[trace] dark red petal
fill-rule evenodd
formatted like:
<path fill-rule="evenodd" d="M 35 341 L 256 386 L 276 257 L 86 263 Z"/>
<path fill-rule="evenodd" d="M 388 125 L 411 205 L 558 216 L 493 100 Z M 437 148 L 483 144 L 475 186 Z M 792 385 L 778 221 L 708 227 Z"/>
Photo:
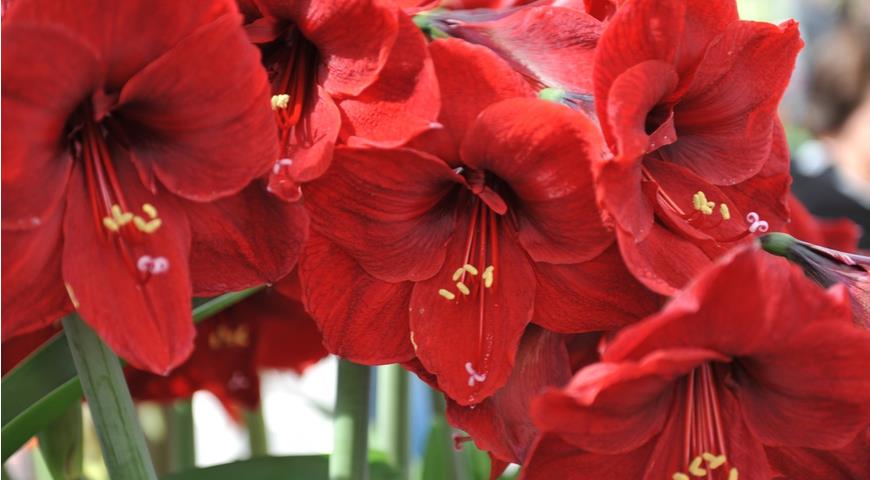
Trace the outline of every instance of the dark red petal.
<path fill-rule="evenodd" d="M 321 67 L 321 83 L 330 94 L 358 95 L 376 80 L 397 40 L 398 30 L 397 7 L 388 2 L 376 0 L 309 0 L 288 2 L 284 0 L 258 0 L 260 6 L 272 16 L 293 22 L 308 40 L 316 45 L 325 65 Z"/>
<path fill-rule="evenodd" d="M 39 348 L 60 331 L 60 327 L 56 325 L 49 325 L 49 326 L 29 333 L 12 337 L 2 342 L 2 375 L 5 375 L 29 355 Z"/>
<path fill-rule="evenodd" d="M 260 182 L 256 181 L 238 194 L 208 203 L 184 201 L 179 203 L 189 219 L 192 236 L 190 260 L 190 274 L 195 296 L 211 296 L 266 283 L 272 283 L 286 276 L 295 265 L 308 231 L 308 218 L 302 205 L 286 203 L 267 193 Z"/>
<path fill-rule="evenodd" d="M 675 107 L 675 123 L 680 138 L 678 142 L 664 149 L 662 153 L 667 159 L 685 166 L 714 184 L 731 185 L 746 180 L 760 171 L 768 159 L 771 148 L 771 134 L 779 101 L 788 83 L 797 53 L 802 46 L 796 23 L 792 22 L 780 27 L 766 23 L 736 22 L 711 43 L 685 96 Z"/>
<path fill-rule="evenodd" d="M 854 441 L 842 449 L 832 450 L 824 450 L 801 448 L 782 448 L 770 447 L 766 448 L 766 455 L 772 465 L 781 475 L 776 479 L 789 480 L 814 480 L 818 479 L 835 480 L 852 480 L 862 478 L 870 469 L 870 428 L 856 437 Z"/>
<path fill-rule="evenodd" d="M 557 265 L 540 262 L 534 265 L 537 280 L 534 323 L 553 331 L 572 333 L 615 329 L 636 321 L 656 311 L 662 302 L 661 297 L 646 288 L 635 280 L 621 259 L 618 247 L 613 245 L 596 258 L 584 263 Z"/>
<path fill-rule="evenodd" d="M 860 227 L 847 218 L 832 220 L 814 217 L 795 195 L 788 194 L 788 203 L 791 214 L 791 220 L 787 228 L 788 233 L 803 241 L 842 251 L 857 251 L 859 238 L 861 234 Z"/>
<path fill-rule="evenodd" d="M 129 243 L 126 257 L 114 242 L 118 234 L 96 229 L 83 173 L 78 165 L 74 168 L 67 197 L 67 210 L 64 220 L 63 276 L 78 303 L 77 310 L 85 320 L 116 353 L 135 367 L 163 374 L 184 361 L 193 349 L 194 330 L 190 307 L 191 290 L 188 269 L 190 238 L 188 220 L 172 196 L 164 191 L 154 195 L 143 188 L 129 160 L 124 158 L 114 162 L 129 207 L 137 213 L 143 204 L 150 202 L 157 210 L 163 224 L 152 234 L 139 233 L 129 224 L 124 228 L 139 240 Z M 143 284 L 140 279 L 146 275 L 138 270 L 138 264 L 145 255 L 155 258 L 162 257 L 168 262 L 168 270 L 154 274 Z"/>
<path fill-rule="evenodd" d="M 619 247 L 626 265 L 635 277 L 648 288 L 663 295 L 672 295 L 685 286 L 698 272 L 711 263 L 710 258 L 695 244 L 675 234 L 660 224 L 655 223 L 647 236 L 639 242 L 629 234 L 618 228 L 616 230 Z"/>
<path fill-rule="evenodd" d="M 691 73 L 703 56 L 708 44 L 731 24 L 739 20 L 737 5 L 735 0 L 687 0 L 683 36 L 680 42 L 676 64 L 681 76 L 689 78 Z"/>
<path fill-rule="evenodd" d="M 589 451 L 606 454 L 624 453 L 640 447 L 658 434 L 664 426 L 673 400 L 675 380 L 705 362 L 723 359 L 717 352 L 695 348 L 686 348 L 654 352 L 636 362 L 608 363 L 596 363 L 581 370 L 564 390 L 549 390 L 532 403 L 532 416 L 537 426 L 543 431 L 558 433 L 564 440 Z"/>
<path fill-rule="evenodd" d="M 445 253 L 444 246 L 453 233 L 455 221 L 453 210 L 443 204 L 445 198 L 456 193 L 464 180 L 438 158 L 414 150 L 338 147 L 336 151 L 334 165 L 323 177 L 305 186 L 306 205 L 312 213 L 312 227 L 345 250 L 369 273 L 385 281 L 421 280 L 430 277 L 441 268 Z"/>
<path fill-rule="evenodd" d="M 61 269 L 63 206 L 59 206 L 41 226 L 32 230 L 2 231 L 2 337 L 4 342 L 14 336 L 40 329 L 58 320 L 71 311 L 72 307 L 65 289 Z"/>
<path fill-rule="evenodd" d="M 513 370 L 505 386 L 481 404 L 471 407 L 464 407 L 448 400 L 447 417 L 452 425 L 468 433 L 480 449 L 487 451 L 496 458 L 506 462 L 522 463 L 538 432 L 532 423 L 529 412 L 530 401 L 545 388 L 562 386 L 571 378 L 570 366 L 563 337 L 531 325 L 521 340 Z"/>
<path fill-rule="evenodd" d="M 649 60 L 659 60 L 669 63 L 674 62 L 685 23 L 686 2 L 675 0 L 643 0 L 625 3 L 611 19 L 599 42 L 595 57 L 594 78 L 596 108 L 600 119 L 609 119 L 608 109 L 610 104 L 609 95 L 614 82 L 624 71 L 639 63 Z M 615 139 L 609 125 L 605 121 L 602 125 L 605 137 L 612 148 L 615 144 Z"/>
<path fill-rule="evenodd" d="M 348 255 L 337 246 L 313 232 L 300 259 L 299 271 L 302 282 L 304 303 L 322 332 L 324 345 L 330 352 L 358 363 L 369 364 L 383 364 L 407 361 L 414 357 L 408 324 L 408 304 L 413 284 L 407 282 L 393 283 L 381 281 L 369 275 Z"/>
<path fill-rule="evenodd" d="M 409 17 L 399 13 L 399 35 L 388 59 L 377 80 L 359 95 L 340 101 L 339 106 L 346 121 L 343 126 L 349 135 L 360 137 L 359 141 L 387 147 L 401 144 L 429 128 L 438 115 L 441 103 L 436 76 L 425 39 L 419 29 Z"/>
<path fill-rule="evenodd" d="M 474 169 L 490 172 L 506 183 L 517 200 L 509 203 L 517 222 L 518 240 L 533 260 L 557 263 L 570 263 L 588 260 L 600 254 L 613 240 L 612 233 L 603 227 L 595 200 L 590 162 L 600 156 L 602 145 L 597 129 L 586 117 L 558 104 L 536 99 L 510 99 L 491 106 L 480 114 L 462 145 L 461 155 L 465 164 Z"/>
<path fill-rule="evenodd" d="M 5 20 L 2 32 L 2 67 L 6 74 L 2 76 L 2 136 L 8 141 L 2 142 L 2 196 L 3 202 L 2 223 L 4 230 L 33 228 L 50 219 L 63 199 L 73 160 L 67 150 L 67 123 L 76 109 L 89 100 L 91 95 L 100 85 L 100 68 L 95 52 L 67 32 L 48 26 L 18 25 Z"/>
<path fill-rule="evenodd" d="M 643 157 L 637 156 L 618 156 L 613 158 L 608 158 L 593 162 L 593 171 L 595 175 L 596 195 L 601 206 L 617 224 L 620 229 L 625 231 L 638 241 L 648 235 L 654 220 L 654 211 L 652 203 L 647 199 L 642 188 L 642 175 L 641 162 Z"/>
<path fill-rule="evenodd" d="M 767 445 L 794 446 L 827 449 L 843 447 L 870 423 L 870 380 L 866 368 L 870 363 L 870 332 L 857 328 L 849 322 L 829 321 L 812 324 L 778 346 L 772 346 L 772 351 L 739 361 L 749 375 L 739 380 L 741 387 L 736 391 L 749 428 Z M 843 310 L 842 318 L 849 318 Z"/>
<path fill-rule="evenodd" d="M 180 41 L 174 48 L 139 72 L 126 84 L 121 92 L 117 113 L 133 148 L 134 160 L 147 169 L 152 169 L 161 182 L 173 193 L 193 201 L 205 201 L 238 192 L 255 177 L 264 173 L 275 161 L 277 154 L 276 125 L 268 103 L 270 88 L 264 70 L 260 67 L 258 51 L 248 40 L 239 25 L 239 15 L 231 14 L 222 17 Z M 215 62 L 216 58 L 231 60 Z"/>
<path fill-rule="evenodd" d="M 506 235 L 503 227 L 498 230 L 498 258 L 494 259 L 494 281 L 491 288 L 484 288 L 482 279 L 469 277 L 466 281 L 472 293 L 466 297 L 455 287 L 454 272 L 466 263 L 465 258 L 468 218 L 464 216 L 452 240 L 442 269 L 432 278 L 415 284 L 410 303 L 410 324 L 418 357 L 426 369 L 436 375 L 439 389 L 462 406 L 479 403 L 494 393 L 506 383 L 512 371 L 516 351 L 522 334 L 532 317 L 535 287 L 533 270 L 525 253 L 515 239 Z M 442 289 L 453 291 L 455 300 L 449 300 L 438 293 Z M 478 264 L 478 271 L 482 272 L 485 267 Z M 472 378 L 475 373 L 485 379 Z"/>
<path fill-rule="evenodd" d="M 612 455 L 603 455 L 586 452 L 563 440 L 556 434 L 543 434 L 538 438 L 527 461 L 522 467 L 520 480 L 586 480 L 591 478 L 634 479 L 642 479 L 654 442 L 649 442 L 641 448 L 624 453 Z"/>
<path fill-rule="evenodd" d="M 488 106 L 501 100 L 518 97 L 535 97 L 535 91 L 524 77 L 512 69 L 507 63 L 486 47 L 478 46 L 457 39 L 435 40 L 429 45 L 440 87 L 442 99 L 442 108 L 439 120 L 448 130 L 457 142 L 461 141 L 480 112 Z"/>

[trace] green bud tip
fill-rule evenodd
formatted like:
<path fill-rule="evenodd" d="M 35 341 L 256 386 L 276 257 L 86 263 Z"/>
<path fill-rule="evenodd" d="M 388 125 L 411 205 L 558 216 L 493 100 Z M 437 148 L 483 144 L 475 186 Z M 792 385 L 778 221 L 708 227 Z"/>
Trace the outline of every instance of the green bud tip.
<path fill-rule="evenodd" d="M 784 233 L 771 233 L 760 237 L 760 243 L 763 249 L 769 253 L 783 257 L 787 257 L 789 253 L 797 242 L 796 238 Z"/>
<path fill-rule="evenodd" d="M 565 97 L 567 92 L 564 89 L 555 87 L 548 87 L 539 91 L 538 96 L 541 99 L 558 103 L 561 103 Z"/>

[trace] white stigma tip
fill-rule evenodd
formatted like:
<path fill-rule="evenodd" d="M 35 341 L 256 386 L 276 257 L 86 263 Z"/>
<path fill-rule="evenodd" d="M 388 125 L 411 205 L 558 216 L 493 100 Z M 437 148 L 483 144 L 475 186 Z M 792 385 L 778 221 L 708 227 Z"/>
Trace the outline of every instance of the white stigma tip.
<path fill-rule="evenodd" d="M 759 214 L 755 212 L 749 212 L 746 217 L 747 222 L 750 223 L 749 230 L 752 233 L 761 232 L 763 233 L 768 231 L 769 227 L 768 221 L 761 220 Z"/>
<path fill-rule="evenodd" d="M 469 375 L 468 386 L 473 387 L 477 383 L 481 383 L 485 381 L 488 375 L 478 373 L 473 367 L 472 363 L 470 361 L 465 363 L 465 367 L 466 371 Z"/>
<path fill-rule="evenodd" d="M 148 255 L 142 255 L 137 261 L 137 269 L 144 273 L 159 274 L 164 273 L 169 270 L 169 261 L 164 257 L 152 257 Z"/>

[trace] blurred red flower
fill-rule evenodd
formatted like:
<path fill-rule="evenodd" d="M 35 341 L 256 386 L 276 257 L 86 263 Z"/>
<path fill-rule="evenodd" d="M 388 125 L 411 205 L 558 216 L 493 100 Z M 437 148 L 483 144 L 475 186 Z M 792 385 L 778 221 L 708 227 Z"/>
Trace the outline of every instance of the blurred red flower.
<path fill-rule="evenodd" d="M 258 63 L 258 52 L 248 42 L 233 3 L 218 0 L 176 1 L 68 1 L 33 0 L 13 3 L 4 19 L 3 32 L 3 275 L 3 339 L 41 328 L 75 307 L 117 353 L 138 367 L 163 373 L 185 360 L 193 347 L 194 328 L 190 316 L 190 295 L 208 295 L 281 278 L 292 268 L 308 226 L 304 210 L 271 199 L 259 184 L 250 182 L 270 169 L 275 157 L 276 133 L 268 102 L 269 83 Z"/>

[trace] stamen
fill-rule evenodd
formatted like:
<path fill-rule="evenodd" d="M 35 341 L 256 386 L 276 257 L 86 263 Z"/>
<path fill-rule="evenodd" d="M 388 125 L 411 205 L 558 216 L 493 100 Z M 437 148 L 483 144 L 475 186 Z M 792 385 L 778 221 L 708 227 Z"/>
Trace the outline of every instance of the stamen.
<path fill-rule="evenodd" d="M 708 201 L 704 192 L 703 191 L 699 191 L 693 195 L 693 205 L 694 209 L 700 212 L 705 215 L 711 215 L 715 206 L 715 202 Z"/>
<path fill-rule="evenodd" d="M 464 265 L 463 265 L 462 269 L 475 276 L 479 273 L 477 268 L 470 264 L 466 264 Z"/>
<path fill-rule="evenodd" d="M 453 282 L 459 281 L 465 271 L 464 268 L 458 268 L 454 273 L 452 277 Z"/>
<path fill-rule="evenodd" d="M 493 285 L 494 279 L 494 266 L 490 265 L 483 271 L 482 277 L 484 280 L 484 287 L 489 288 Z"/>
<path fill-rule="evenodd" d="M 751 233 L 762 232 L 767 232 L 769 228 L 768 222 L 761 220 L 759 214 L 755 212 L 749 212 L 746 217 L 747 222 L 750 223 L 749 230 Z"/>
<path fill-rule="evenodd" d="M 465 363 L 465 368 L 469 376 L 468 385 L 472 388 L 476 382 L 485 382 L 487 375 L 478 373 L 473 367 L 470 361 Z"/>
<path fill-rule="evenodd" d="M 727 460 L 726 455 L 719 455 L 717 456 L 705 451 L 702 456 L 707 463 L 709 469 L 714 470 L 718 468 L 724 464 Z"/>
<path fill-rule="evenodd" d="M 701 456 L 696 456 L 692 461 L 689 466 L 688 471 L 693 475 L 699 477 L 706 476 L 708 471 L 700 466 L 703 460 Z"/>
<path fill-rule="evenodd" d="M 159 217 L 152 220 L 146 222 L 142 217 L 136 216 L 132 219 L 137 229 L 145 233 L 150 234 L 154 232 L 162 226 L 162 221 Z"/>
<path fill-rule="evenodd" d="M 673 480 L 690 480 L 690 477 L 684 473 L 678 472 L 673 474 L 672 479 Z"/>
<path fill-rule="evenodd" d="M 738 472 L 737 468 L 731 468 L 731 470 L 729 472 L 728 480 L 738 480 Z"/>
<path fill-rule="evenodd" d="M 456 298 L 454 293 L 450 292 L 449 290 L 443 289 L 439 289 L 438 294 L 444 298 L 448 300 L 453 300 Z"/>
<path fill-rule="evenodd" d="M 731 218 L 729 207 L 725 204 L 724 203 L 720 204 L 720 213 L 723 219 L 727 221 Z"/>
<path fill-rule="evenodd" d="M 418 347 L 417 343 L 415 341 L 414 333 L 412 330 L 410 333 L 410 341 L 415 352 L 417 351 Z"/>
<path fill-rule="evenodd" d="M 155 207 L 151 204 L 150 203 L 146 203 L 142 205 L 142 210 L 152 219 L 157 218 L 157 211 Z"/>
<path fill-rule="evenodd" d="M 271 96 L 271 106 L 273 110 L 285 109 L 289 106 L 290 96 L 287 94 L 279 94 Z"/>
<path fill-rule="evenodd" d="M 120 228 L 120 226 L 112 218 L 108 217 L 104 217 L 102 220 L 102 223 L 105 228 L 113 232 L 118 232 Z"/>
<path fill-rule="evenodd" d="M 463 295 L 467 295 L 466 296 L 470 294 L 470 290 L 462 281 L 456 283 L 456 287 Z"/>

